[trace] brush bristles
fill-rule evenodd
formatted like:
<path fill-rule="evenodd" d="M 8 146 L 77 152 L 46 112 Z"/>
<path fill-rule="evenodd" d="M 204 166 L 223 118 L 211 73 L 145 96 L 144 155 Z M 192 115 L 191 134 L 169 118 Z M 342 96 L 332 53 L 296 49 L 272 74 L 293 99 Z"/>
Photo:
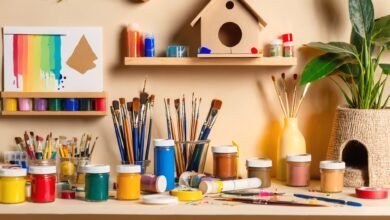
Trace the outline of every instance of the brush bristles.
<path fill-rule="evenodd" d="M 154 104 L 155 96 L 153 95 L 152 94 L 149 98 L 149 102 L 152 104 Z"/>
<path fill-rule="evenodd" d="M 271 75 L 273 76 L 271 76 L 273 81 L 274 83 L 276 81 L 275 76 Z"/>
<path fill-rule="evenodd" d="M 133 98 L 132 108 L 134 112 L 138 112 L 140 109 L 140 99 L 138 98 Z"/>
<path fill-rule="evenodd" d="M 128 111 L 132 111 L 132 102 L 127 102 L 127 109 Z"/>
<path fill-rule="evenodd" d="M 148 100 L 148 95 L 149 97 L 148 93 L 142 92 L 140 95 L 140 102 L 142 105 L 146 104 Z"/>
<path fill-rule="evenodd" d="M 119 101 L 121 105 L 125 105 L 126 103 L 126 102 L 125 98 L 119 98 Z"/>
<path fill-rule="evenodd" d="M 215 109 L 216 109 L 220 110 L 222 105 L 222 101 L 220 100 L 214 99 L 216 100 L 213 100 L 212 104 L 212 108 Z"/>
<path fill-rule="evenodd" d="M 119 108 L 119 102 L 116 100 L 115 99 L 112 103 L 112 105 L 114 109 L 114 110 L 118 110 Z"/>
<path fill-rule="evenodd" d="M 283 80 L 284 78 L 285 80 L 285 73 L 283 73 L 281 75 Z"/>
<path fill-rule="evenodd" d="M 20 137 L 15 137 L 15 141 L 17 144 L 21 144 L 23 141 L 24 140 Z"/>
<path fill-rule="evenodd" d="M 167 98 L 166 103 L 167 101 L 167 105 L 170 105 L 170 98 Z"/>
<path fill-rule="evenodd" d="M 294 80 L 297 80 L 298 76 L 298 74 L 294 74 L 293 76 Z"/>
<path fill-rule="evenodd" d="M 175 99 L 174 101 L 174 105 L 176 109 L 178 109 L 180 105 L 180 99 Z"/>

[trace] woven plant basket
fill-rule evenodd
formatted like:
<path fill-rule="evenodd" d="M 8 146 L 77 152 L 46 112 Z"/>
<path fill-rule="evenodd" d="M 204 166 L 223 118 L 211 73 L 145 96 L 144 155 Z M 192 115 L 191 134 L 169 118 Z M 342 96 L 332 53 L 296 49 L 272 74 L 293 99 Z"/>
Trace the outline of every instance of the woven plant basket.
<path fill-rule="evenodd" d="M 327 152 L 327 159 L 332 160 L 342 160 L 346 162 L 346 169 L 344 181 L 344 186 L 355 187 L 364 186 L 390 187 L 390 109 L 378 110 L 370 110 L 352 109 L 338 106 L 333 124 L 332 133 Z"/>

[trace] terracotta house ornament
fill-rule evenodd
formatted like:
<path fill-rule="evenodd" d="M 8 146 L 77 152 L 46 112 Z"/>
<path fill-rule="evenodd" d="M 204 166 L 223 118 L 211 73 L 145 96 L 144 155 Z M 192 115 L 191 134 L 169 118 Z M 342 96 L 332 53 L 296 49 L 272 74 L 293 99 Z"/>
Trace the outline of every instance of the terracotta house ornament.
<path fill-rule="evenodd" d="M 259 37 L 260 29 L 268 24 L 264 20 L 248 2 L 247 0 L 211 0 L 194 19 L 191 23 L 191 26 L 194 27 L 200 19 L 201 27 L 201 47 L 205 47 L 211 50 L 211 54 L 198 54 L 198 57 L 259 57 L 262 55 L 257 52 L 259 45 Z"/>

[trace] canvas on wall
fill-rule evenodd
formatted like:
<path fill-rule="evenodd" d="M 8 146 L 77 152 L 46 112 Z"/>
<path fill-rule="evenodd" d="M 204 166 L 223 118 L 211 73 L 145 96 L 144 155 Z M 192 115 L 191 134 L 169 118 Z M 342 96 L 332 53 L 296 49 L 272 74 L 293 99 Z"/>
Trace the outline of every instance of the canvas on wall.
<path fill-rule="evenodd" d="M 4 91 L 33 92 L 98 92 L 103 91 L 102 52 L 102 30 L 98 27 L 4 27 L 3 31 L 4 47 Z"/>

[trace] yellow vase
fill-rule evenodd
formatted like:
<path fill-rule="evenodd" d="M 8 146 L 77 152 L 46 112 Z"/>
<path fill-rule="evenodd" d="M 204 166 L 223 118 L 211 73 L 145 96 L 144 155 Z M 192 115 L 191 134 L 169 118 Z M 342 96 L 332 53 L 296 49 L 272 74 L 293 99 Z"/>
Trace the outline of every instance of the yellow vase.
<path fill-rule="evenodd" d="M 298 127 L 298 122 L 297 118 L 284 118 L 284 126 L 279 140 L 279 144 L 277 150 L 277 179 L 283 181 L 286 179 L 286 159 L 287 155 L 291 155 L 306 154 L 306 146 L 305 139 Z"/>

